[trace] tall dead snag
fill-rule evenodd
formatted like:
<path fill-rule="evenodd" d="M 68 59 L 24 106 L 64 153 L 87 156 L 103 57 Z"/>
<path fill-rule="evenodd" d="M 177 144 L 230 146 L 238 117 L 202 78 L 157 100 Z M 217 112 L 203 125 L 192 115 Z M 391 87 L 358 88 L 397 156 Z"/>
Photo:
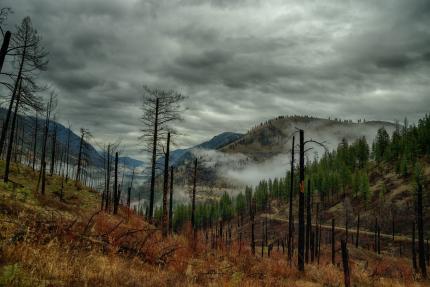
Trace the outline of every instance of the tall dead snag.
<path fill-rule="evenodd" d="M 88 131 L 82 128 L 80 129 L 81 133 L 79 148 L 78 157 L 77 167 L 76 178 L 76 182 L 80 181 L 81 180 L 82 166 L 82 160 L 84 145 L 86 144 L 85 142 L 85 138 L 88 133 Z"/>
<path fill-rule="evenodd" d="M 309 258 L 311 242 L 311 231 L 312 227 L 311 222 L 311 192 L 310 181 L 308 178 L 307 184 L 308 184 L 307 188 L 306 201 L 306 225 L 305 250 L 305 260 L 306 264 L 309 263 Z"/>
<path fill-rule="evenodd" d="M 4 182 L 8 182 L 9 173 L 10 169 L 10 165 L 12 152 L 13 143 L 14 139 L 15 127 L 17 119 L 18 108 L 20 103 L 22 86 L 22 81 L 20 81 L 18 92 L 17 94 L 15 106 L 11 129 L 8 146 L 7 151 L 6 162 L 4 176 Z"/>
<path fill-rule="evenodd" d="M 170 168 L 170 186 L 169 205 L 169 230 L 170 234 L 173 234 L 173 187 L 174 173 L 174 169 L 172 165 Z"/>
<path fill-rule="evenodd" d="M 118 152 L 116 152 L 115 155 L 115 159 L 114 178 L 114 188 L 113 193 L 114 191 L 113 202 L 114 203 L 113 210 L 113 214 L 117 214 L 118 210 L 119 198 L 118 179 Z"/>
<path fill-rule="evenodd" d="M 342 259 L 344 274 L 344 281 L 345 287 L 350 287 L 350 277 L 349 260 L 349 256 L 347 246 L 347 244 L 345 240 L 341 240 Z"/>
<path fill-rule="evenodd" d="M 358 213 L 357 224 L 356 236 L 356 240 L 355 244 L 356 248 L 358 248 L 359 242 L 359 237 L 360 221 L 360 213 Z"/>
<path fill-rule="evenodd" d="M 56 158 L 55 160 L 56 153 L 56 149 L 57 133 L 57 125 L 54 121 L 54 125 L 53 129 L 54 129 L 52 137 L 51 150 L 51 159 L 50 172 L 50 176 L 53 176 L 54 172 Z M 55 121 L 55 118 L 54 119 Z"/>
<path fill-rule="evenodd" d="M 416 256 L 415 235 L 415 222 L 413 222 L 412 227 L 412 240 L 411 244 L 412 252 L 412 261 L 414 270 L 417 271 L 418 269 L 417 265 Z"/>
<path fill-rule="evenodd" d="M 377 245 L 378 247 L 377 238 L 378 222 L 378 218 L 376 216 L 375 220 L 374 231 L 374 251 L 377 252 Z"/>
<path fill-rule="evenodd" d="M 251 229 L 251 250 L 253 255 L 255 256 L 255 219 L 256 205 L 256 201 L 254 197 L 253 197 L 251 201 L 250 210 Z"/>
<path fill-rule="evenodd" d="M 378 225 L 377 228 L 377 248 L 378 254 L 381 254 L 381 248 L 380 233 L 380 225 Z"/>
<path fill-rule="evenodd" d="M 155 177 L 156 161 L 159 148 L 159 141 L 167 138 L 167 131 L 170 130 L 169 125 L 172 121 L 179 120 L 181 111 L 181 103 L 185 97 L 182 95 L 172 90 L 154 89 L 144 86 L 143 104 L 142 108 L 143 112 L 142 120 L 143 124 L 142 132 L 143 132 L 141 139 L 145 142 L 146 150 L 147 152 L 151 153 L 151 174 L 150 189 L 149 212 L 149 219 L 151 220 L 153 216 L 155 195 Z"/>
<path fill-rule="evenodd" d="M 194 171 L 193 180 L 192 199 L 191 219 L 193 241 L 192 243 L 194 252 L 196 248 L 197 233 L 196 235 L 197 229 L 196 231 L 195 212 L 195 202 L 196 190 L 197 170 L 197 157 L 194 161 Z"/>
<path fill-rule="evenodd" d="M 293 228 L 293 220 L 292 222 L 293 213 L 292 209 L 293 205 L 293 200 L 294 180 L 294 151 L 295 137 L 293 136 L 292 140 L 291 159 L 291 163 L 290 182 L 289 203 L 289 209 L 288 236 L 288 260 L 290 265 L 291 265 L 292 259 L 292 242 L 293 236 L 292 232 Z"/>
<path fill-rule="evenodd" d="M 35 78 L 39 71 L 45 70 L 47 66 L 47 53 L 45 49 L 42 45 L 42 39 L 34 28 L 30 18 L 26 17 L 18 27 L 16 33 L 13 34 L 10 39 L 10 44 L 11 48 L 6 52 L 13 52 L 9 54 L 14 56 L 16 63 L 17 70 L 16 74 L 10 74 L 8 75 L 14 79 L 13 89 L 0 137 L 0 155 L 3 154 L 7 134 L 9 130 L 9 126 L 12 114 L 13 106 L 16 100 L 18 90 L 21 80 L 23 80 L 22 87 L 25 87 L 25 93 L 21 94 L 23 104 L 29 105 L 34 105 L 34 97 L 33 92 L 39 91 L 40 89 L 36 83 Z"/>
<path fill-rule="evenodd" d="M 331 246 L 332 260 L 332 264 L 335 265 L 335 220 L 333 217 L 332 221 L 331 236 Z"/>
<path fill-rule="evenodd" d="M 298 246 L 298 267 L 299 271 L 304 271 L 304 248 L 305 240 L 304 211 L 304 131 L 300 130 L 300 154 L 299 165 L 300 163 L 299 170 L 300 181 L 299 204 L 299 225 Z"/>
<path fill-rule="evenodd" d="M 169 166 L 170 144 L 170 132 L 168 132 L 167 139 L 166 147 L 166 151 L 164 157 L 165 160 L 164 165 L 164 172 L 163 193 L 163 204 L 162 209 L 163 207 L 162 213 L 163 211 L 162 218 L 162 235 L 163 237 L 167 237 L 168 231 L 168 220 L 167 199 L 168 195 L 169 177 Z"/>
<path fill-rule="evenodd" d="M 34 132 L 33 147 L 32 164 L 32 170 L 35 171 L 36 156 L 37 150 L 37 145 L 38 127 L 38 116 L 36 112 L 36 114 L 34 128 Z"/>
<path fill-rule="evenodd" d="M 8 49 L 10 41 L 11 36 L 11 32 L 10 31 L 6 31 L 0 51 L 0 71 L 1 73 L 4 62 Z"/>
<path fill-rule="evenodd" d="M 105 203 L 105 211 L 108 212 L 109 210 L 110 196 L 111 198 L 110 191 L 110 180 L 111 174 L 110 176 L 110 171 L 111 161 L 110 163 L 111 157 L 111 146 L 109 143 L 107 146 L 107 153 L 106 158 L 107 156 L 106 163 L 106 178 L 105 183 L 106 194 Z"/>
<path fill-rule="evenodd" d="M 134 178 L 135 174 L 135 168 L 133 168 L 131 182 L 128 188 L 127 197 L 127 208 L 130 209 L 131 201 L 131 193 L 133 185 Z"/>
<path fill-rule="evenodd" d="M 55 104 L 54 102 L 56 97 L 54 93 L 51 93 L 50 98 L 47 104 L 45 122 L 44 131 L 44 135 L 42 145 L 42 152 L 40 162 L 41 160 L 41 168 L 39 172 L 39 175 L 36 189 L 38 192 L 40 184 L 41 182 L 41 193 L 43 194 L 45 193 L 46 179 L 46 151 L 48 135 L 49 128 L 50 122 L 51 112 L 53 109 Z"/>
<path fill-rule="evenodd" d="M 416 204 L 417 212 L 416 212 L 418 232 L 418 238 L 419 260 L 419 266 L 421 270 L 421 274 L 423 278 L 427 278 L 426 264 L 425 259 L 424 233 L 423 222 L 423 209 L 422 190 L 423 188 L 421 179 L 421 175 L 422 171 L 418 165 L 416 168 L 415 176 L 416 194 L 417 200 Z"/>
<path fill-rule="evenodd" d="M 66 156 L 66 173 L 65 180 L 67 183 L 69 176 L 69 166 L 70 148 L 70 144 L 71 130 L 71 126 L 69 123 L 68 127 L 67 136 Z"/>

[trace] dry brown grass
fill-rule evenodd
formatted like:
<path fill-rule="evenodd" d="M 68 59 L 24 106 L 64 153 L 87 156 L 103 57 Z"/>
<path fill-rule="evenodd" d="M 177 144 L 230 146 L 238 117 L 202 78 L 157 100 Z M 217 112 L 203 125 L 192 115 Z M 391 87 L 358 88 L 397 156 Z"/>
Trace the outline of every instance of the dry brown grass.
<path fill-rule="evenodd" d="M 330 251 L 328 246 L 322 246 L 322 256 L 319 264 L 308 264 L 304 274 L 297 272 L 295 256 L 291 267 L 282 251 L 274 250 L 270 258 L 251 255 L 248 244 L 244 242 L 240 249 L 238 242 L 233 242 L 230 246 L 221 244 L 215 251 L 206 243 L 203 235 L 199 234 L 195 253 L 190 242 L 191 229 L 187 226 L 182 233 L 163 239 L 160 230 L 138 216 L 121 207 L 119 215 L 114 216 L 103 212 L 97 212 L 99 199 L 94 192 L 86 189 L 76 190 L 73 183 L 68 184 L 65 200 L 61 203 L 54 192 L 57 188 L 58 179 L 52 178 L 49 182 L 49 192 L 43 197 L 34 193 L 30 188 L 22 188 L 12 195 L 10 185 L 0 184 L 0 271 L 0 286 L 272 286 L 343 286 L 343 272 L 340 266 L 333 266 L 330 262 Z M 428 282 L 418 280 L 411 268 L 409 259 L 386 256 L 380 257 L 368 251 L 351 247 L 351 280 L 354 286 L 429 286 Z M 31 176 L 26 179 L 18 176 L 23 182 L 31 182 Z"/>

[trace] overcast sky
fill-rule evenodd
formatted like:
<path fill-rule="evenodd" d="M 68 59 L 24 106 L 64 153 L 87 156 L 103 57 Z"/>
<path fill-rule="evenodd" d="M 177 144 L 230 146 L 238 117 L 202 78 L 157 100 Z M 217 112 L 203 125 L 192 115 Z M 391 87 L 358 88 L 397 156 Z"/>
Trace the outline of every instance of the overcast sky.
<path fill-rule="evenodd" d="M 340 1 L 176 0 L 0 0 L 0 7 L 10 6 L 15 12 L 9 19 L 10 29 L 25 16 L 30 16 L 50 53 L 49 69 L 40 76 L 57 90 L 59 95 L 59 121 L 66 124 L 69 119 L 76 131 L 81 127 L 87 127 L 99 142 L 121 138 L 128 154 L 137 158 L 142 158 L 139 145 L 142 85 L 172 88 L 189 97 L 185 104 L 188 109 L 182 122 L 176 126 L 183 135 L 178 141 L 179 146 L 193 145 L 224 131 L 244 132 L 256 123 L 279 115 L 302 114 L 325 117 L 359 118 L 389 120 L 408 118 L 416 120 L 430 110 L 430 0 Z"/>

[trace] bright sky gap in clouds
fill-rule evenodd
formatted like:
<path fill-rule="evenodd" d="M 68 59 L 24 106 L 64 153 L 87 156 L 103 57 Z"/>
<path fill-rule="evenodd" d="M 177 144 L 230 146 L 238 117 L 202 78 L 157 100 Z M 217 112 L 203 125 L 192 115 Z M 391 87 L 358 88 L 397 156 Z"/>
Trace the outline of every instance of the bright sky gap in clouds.
<path fill-rule="evenodd" d="M 340 1 L 176 0 L 2 0 L 0 6 L 13 8 L 14 12 L 9 18 L 9 26 L 16 24 L 25 16 L 30 16 L 50 53 L 49 69 L 40 76 L 59 92 L 59 120 L 63 123 L 71 122 L 75 130 L 86 126 L 99 141 L 121 138 L 128 154 L 137 158 L 142 157 L 138 139 L 140 126 L 142 84 L 176 89 L 189 97 L 184 121 L 178 124 L 178 129 L 183 135 L 179 141 L 180 146 L 188 146 L 198 143 L 224 131 L 244 132 L 258 122 L 283 114 L 306 114 L 323 117 L 338 117 L 354 119 L 402 120 L 406 115 L 412 122 L 430 111 L 430 0 Z"/>

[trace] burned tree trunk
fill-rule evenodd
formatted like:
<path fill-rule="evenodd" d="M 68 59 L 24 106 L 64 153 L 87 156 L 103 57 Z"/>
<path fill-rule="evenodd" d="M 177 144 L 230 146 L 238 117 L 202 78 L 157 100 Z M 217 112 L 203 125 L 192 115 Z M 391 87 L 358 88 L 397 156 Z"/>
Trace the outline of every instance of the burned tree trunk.
<path fill-rule="evenodd" d="M 107 157 L 106 176 L 106 194 L 105 209 L 108 213 L 109 211 L 109 205 L 111 196 L 110 193 L 110 156 L 111 158 L 110 151 L 110 146 L 108 143 L 107 152 Z"/>
<path fill-rule="evenodd" d="M 300 129 L 300 160 L 299 158 L 300 166 L 300 181 L 299 204 L 299 225 L 298 246 L 298 267 L 299 271 L 304 271 L 304 244 L 305 239 L 304 212 L 304 131 Z"/>
<path fill-rule="evenodd" d="M 349 260 L 349 256 L 348 252 L 347 245 L 346 241 L 342 240 L 341 241 L 342 259 L 344 274 L 344 281 L 345 287 L 349 287 L 350 285 L 350 277 Z"/>
<path fill-rule="evenodd" d="M 130 209 L 131 201 L 131 193 L 133 185 L 134 178 L 135 174 L 135 170 L 133 167 L 131 182 L 129 188 L 128 186 L 127 201 L 127 208 Z"/>
<path fill-rule="evenodd" d="M 359 242 L 359 237 L 360 221 L 360 214 L 358 214 L 357 223 L 356 239 L 355 245 L 357 249 L 358 248 Z"/>
<path fill-rule="evenodd" d="M 15 107 L 13 116 L 12 123 L 9 140 L 7 152 L 4 177 L 4 182 L 8 182 L 9 176 L 10 166 L 12 151 L 14 137 L 16 121 L 17 121 L 17 117 L 20 101 L 21 95 L 22 81 L 20 81 L 19 86 L 18 93 L 16 99 Z"/>
<path fill-rule="evenodd" d="M 157 146 L 158 128 L 159 106 L 159 98 L 157 98 L 156 101 L 156 108 L 155 113 L 154 128 L 153 133 L 152 160 L 151 173 L 150 192 L 149 213 L 149 219 L 152 220 L 153 214 L 154 205 L 155 189 L 155 174 L 156 164 Z"/>
<path fill-rule="evenodd" d="M 309 258 L 311 239 L 311 192 L 310 181 L 308 178 L 307 184 L 308 184 L 307 188 L 306 203 L 306 229 L 305 246 L 306 244 L 305 253 L 305 262 L 309 264 Z"/>
<path fill-rule="evenodd" d="M 54 172 L 55 163 L 56 149 L 57 131 L 57 126 L 58 125 L 54 124 L 54 132 L 52 136 L 51 156 L 50 174 L 50 176 L 53 176 Z M 55 121 L 55 118 L 54 119 Z"/>
<path fill-rule="evenodd" d="M 170 171 L 170 187 L 169 206 L 169 231 L 172 235 L 173 231 L 173 190 L 174 170 L 173 166 L 171 166 Z"/>
<path fill-rule="evenodd" d="M 0 71 L 1 73 L 4 62 L 8 49 L 11 37 L 11 33 L 10 31 L 6 31 L 0 51 Z"/>
<path fill-rule="evenodd" d="M 415 237 L 415 222 L 413 222 L 412 235 L 412 241 L 411 245 L 412 249 L 412 255 L 413 267 L 416 272 L 418 270 L 416 258 L 416 254 Z"/>
<path fill-rule="evenodd" d="M 193 245 L 193 249 L 195 252 L 196 247 L 197 233 L 196 235 L 197 229 L 196 231 L 195 214 L 195 202 L 196 190 L 197 170 L 197 157 L 194 162 L 194 172 L 193 181 L 192 200 L 191 220 L 193 241 L 192 243 Z"/>
<path fill-rule="evenodd" d="M 423 221 L 423 213 L 422 192 L 422 185 L 420 179 L 417 179 L 416 185 L 417 195 L 417 205 L 416 203 L 417 211 L 416 216 L 417 216 L 418 238 L 419 260 L 419 266 L 421 270 L 421 274 L 423 278 L 427 278 L 427 274 L 425 258 L 424 234 Z"/>
<path fill-rule="evenodd" d="M 76 181 L 77 183 L 80 179 L 82 166 L 82 154 L 84 138 L 85 133 L 83 129 L 81 129 L 81 135 L 79 148 L 78 159 L 77 168 L 76 177 Z"/>
<path fill-rule="evenodd" d="M 293 136 L 292 142 L 291 159 L 291 163 L 290 182 L 289 203 L 289 215 L 288 220 L 289 218 L 288 227 L 288 260 L 291 266 L 292 258 L 292 242 L 293 236 L 292 232 L 293 228 L 293 223 L 292 219 L 293 215 L 292 209 L 293 205 L 293 199 L 294 179 L 294 151 L 295 137 Z"/>
<path fill-rule="evenodd" d="M 115 155 L 115 159 L 114 178 L 114 188 L 113 193 L 114 191 L 113 201 L 114 205 L 113 210 L 113 214 L 117 214 L 118 210 L 119 195 L 118 184 L 118 152 L 116 152 Z"/>
<path fill-rule="evenodd" d="M 253 255 L 255 256 L 255 218 L 256 206 L 256 202 L 255 198 L 252 198 L 251 202 L 250 211 L 251 229 L 251 250 Z"/>
<path fill-rule="evenodd" d="M 332 221 L 331 238 L 331 246 L 332 260 L 332 264 L 335 265 L 335 220 L 333 217 Z"/>
<path fill-rule="evenodd" d="M 167 138 L 166 149 L 164 167 L 164 172 L 163 193 L 163 208 L 162 213 L 163 211 L 162 220 L 162 235 L 163 237 L 167 237 L 168 231 L 168 221 L 167 200 L 168 193 L 169 179 L 169 160 L 170 136 L 170 132 L 168 132 Z"/>
<path fill-rule="evenodd" d="M 37 144 L 38 126 L 38 121 L 37 112 L 36 114 L 35 121 L 34 132 L 33 147 L 32 164 L 32 170 L 35 171 L 36 156 L 37 150 Z"/>

